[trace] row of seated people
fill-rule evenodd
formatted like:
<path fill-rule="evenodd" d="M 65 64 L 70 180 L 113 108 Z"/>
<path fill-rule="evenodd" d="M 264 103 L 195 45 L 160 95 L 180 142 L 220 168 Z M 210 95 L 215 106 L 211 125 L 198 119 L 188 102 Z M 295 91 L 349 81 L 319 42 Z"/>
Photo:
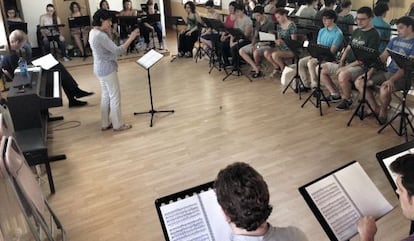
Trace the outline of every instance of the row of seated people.
<path fill-rule="evenodd" d="M 262 75 L 261 69 L 261 61 L 264 56 L 274 68 L 272 75 L 282 71 L 286 65 L 284 59 L 293 58 L 294 54 L 286 45 L 282 39 L 297 39 L 297 29 L 295 23 L 288 18 L 286 9 L 277 9 L 275 15 L 278 21 L 277 30 L 277 40 L 273 42 L 258 42 L 258 32 L 270 32 L 274 29 L 273 24 L 264 14 L 263 7 L 257 6 L 253 12 L 256 22 L 254 32 L 250 18 L 243 13 L 242 8 L 235 3 L 235 17 L 234 27 L 241 29 L 245 36 L 252 36 L 252 38 L 247 37 L 238 45 L 233 45 L 231 51 L 234 60 L 237 53 L 250 65 L 253 73 L 252 77 L 258 77 Z M 317 34 L 316 43 L 329 47 L 332 53 L 338 56 L 338 61 L 322 63 L 321 84 L 330 92 L 326 99 L 331 102 L 340 102 L 336 110 L 348 110 L 352 105 L 352 87 L 355 86 L 362 94 L 363 88 L 363 70 L 362 63 L 356 60 L 350 45 L 344 47 L 342 51 L 344 35 L 336 24 L 337 14 L 332 9 L 322 12 L 322 20 L 324 27 Z M 387 43 L 386 48 L 380 46 L 382 39 L 379 32 L 373 25 L 372 21 L 374 14 L 371 8 L 363 7 L 357 10 L 356 16 L 357 28 L 353 30 L 349 42 L 358 45 L 381 51 L 381 60 L 385 63 L 389 56 L 387 49 L 400 53 L 406 56 L 414 56 L 414 46 L 413 19 L 407 16 L 401 18 L 396 21 L 398 33 L 397 37 L 393 38 Z M 368 84 L 367 99 L 379 118 L 381 125 L 387 121 L 387 108 L 390 102 L 393 91 L 400 90 L 403 86 L 403 70 L 398 67 L 395 62 L 391 61 L 386 72 L 370 70 L 368 74 Z M 316 86 L 318 76 L 316 66 L 317 60 L 309 56 L 299 60 L 300 75 L 305 85 L 306 90 Z M 380 93 L 381 107 L 376 103 L 371 90 L 372 86 L 380 86 Z M 332 80 L 335 75 L 338 79 L 339 87 L 338 89 Z M 223 56 L 225 56 L 223 43 L 220 43 L 222 48 Z M 230 40 L 230 46 L 235 41 Z"/>

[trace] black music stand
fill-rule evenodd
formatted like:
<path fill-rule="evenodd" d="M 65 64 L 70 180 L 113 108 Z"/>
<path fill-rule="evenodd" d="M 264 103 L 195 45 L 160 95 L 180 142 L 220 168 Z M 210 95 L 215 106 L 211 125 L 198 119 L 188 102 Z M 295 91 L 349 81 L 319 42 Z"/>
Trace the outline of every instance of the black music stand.
<path fill-rule="evenodd" d="M 414 128 L 411 122 L 408 117 L 410 115 L 406 111 L 406 99 L 411 85 L 412 71 L 414 71 L 414 59 L 403 55 L 399 53 L 387 49 L 391 57 L 397 64 L 400 68 L 404 69 L 404 85 L 402 102 L 401 107 L 401 111 L 398 113 L 377 132 L 379 133 L 383 130 L 388 126 L 391 126 L 394 131 L 395 131 L 397 135 L 402 136 L 404 133 L 406 141 L 408 141 L 407 123 L 410 127 L 412 132 L 414 133 Z M 398 130 L 391 123 L 400 116 L 400 126 Z"/>
<path fill-rule="evenodd" d="M 385 70 L 385 66 L 379 57 L 380 53 L 376 50 L 363 46 L 350 43 L 350 45 L 355 56 L 357 60 L 363 62 L 364 76 L 363 91 L 361 99 L 359 100 L 359 104 L 353 113 L 350 119 L 347 124 L 349 127 L 352 121 L 355 116 L 359 115 L 361 121 L 364 119 L 365 111 L 365 105 L 367 105 L 379 123 L 381 123 L 377 114 L 366 100 L 366 89 L 368 72 L 370 68 L 374 68 L 380 70 Z M 359 112 L 360 108 L 362 110 Z"/>
<path fill-rule="evenodd" d="M 53 35 L 53 30 L 54 30 L 60 33 L 60 32 L 59 28 L 66 26 L 63 24 L 53 24 L 55 25 L 51 25 L 39 26 L 39 30 L 45 29 L 51 33 L 52 34 L 51 36 L 47 36 L 49 42 L 53 41 L 53 50 L 55 57 L 56 55 L 56 47 L 55 42 L 59 45 L 60 38 L 59 40 L 59 38 L 60 34 L 58 35 Z M 64 55 L 65 57 L 65 53 L 61 53 L 63 57 Z"/>
<path fill-rule="evenodd" d="M 321 88 L 320 81 L 321 72 L 322 68 L 321 66 L 323 61 L 329 62 L 334 61 L 335 57 L 330 50 L 330 48 L 322 45 L 314 44 L 309 44 L 308 48 L 307 48 L 310 55 L 318 60 L 318 72 L 317 87 L 314 88 L 312 92 L 301 106 L 303 108 L 305 104 L 309 101 L 314 104 L 314 106 L 320 110 L 320 115 L 323 116 L 321 103 L 322 99 L 327 103 L 328 107 L 330 107 L 330 105 L 328 101 Z M 311 99 L 314 95 L 316 98 L 316 103 L 313 103 Z"/>
<path fill-rule="evenodd" d="M 225 31 L 226 28 L 222 22 L 216 19 L 213 19 L 201 17 L 202 21 L 206 24 L 207 27 L 217 31 L 217 38 L 213 36 L 213 39 L 210 39 L 212 43 L 212 49 L 209 56 L 209 64 L 210 68 L 209 73 L 210 75 L 214 67 L 215 68 L 219 70 L 217 71 L 221 71 L 222 62 L 221 61 L 222 57 L 218 54 L 217 47 L 217 42 L 219 41 L 219 37 L 218 37 L 220 32 Z M 216 56 L 218 60 L 218 66 L 216 66 Z"/>
<path fill-rule="evenodd" d="M 139 28 L 139 20 L 137 16 L 118 16 L 119 23 L 120 29 L 120 36 L 121 40 L 124 39 L 128 38 L 128 35 L 134 30 L 138 28 Z M 138 53 L 138 51 L 135 47 L 135 42 L 128 47 L 127 53 L 132 51 L 134 48 Z"/>
<path fill-rule="evenodd" d="M 135 62 L 139 63 L 138 64 L 147 70 L 148 81 L 150 98 L 151 109 L 147 112 L 134 112 L 134 115 L 147 114 L 151 114 L 150 127 L 154 126 L 153 125 L 153 118 L 155 113 L 173 113 L 176 111 L 172 110 L 156 110 L 154 109 L 152 92 L 151 80 L 150 75 L 150 68 L 154 65 L 160 60 L 164 57 L 163 55 L 154 50 L 151 50 Z"/>
<path fill-rule="evenodd" d="M 78 28 L 80 32 L 80 39 L 82 43 L 83 53 L 83 60 L 85 60 L 88 56 L 86 53 L 86 47 L 88 46 L 84 46 L 83 38 L 84 40 L 84 38 L 82 30 L 83 27 L 91 27 L 90 16 L 81 16 L 79 17 L 74 17 L 68 18 L 68 22 L 69 28 Z"/>
<path fill-rule="evenodd" d="M 147 20 L 150 25 L 152 25 L 156 23 L 161 21 L 160 14 L 148 14 L 146 17 Z M 153 47 L 152 49 L 156 49 L 155 45 L 154 32 L 151 32 L 152 35 Z M 159 43 L 160 45 L 160 50 L 161 48 L 161 44 L 163 43 Z"/>
<path fill-rule="evenodd" d="M 238 53 L 237 53 L 235 57 L 236 58 L 232 60 L 233 62 L 233 67 L 234 65 L 234 60 L 236 63 L 236 67 L 232 69 L 229 73 L 226 72 L 228 71 L 224 68 L 226 75 L 222 80 L 223 81 L 233 74 L 235 72 L 236 72 L 235 76 L 239 76 L 243 75 L 240 65 L 240 57 Z M 237 28 L 226 28 L 226 32 L 227 32 L 236 39 L 236 43 L 238 51 L 240 48 L 240 41 L 246 38 L 245 37 L 244 33 L 239 29 Z M 247 76 L 246 76 L 250 81 L 251 82 L 253 81 Z"/>
<path fill-rule="evenodd" d="M 203 56 L 207 54 L 208 55 L 206 51 L 202 48 L 201 39 L 201 29 L 207 26 L 205 24 L 204 22 L 202 23 L 197 23 L 198 27 L 198 46 L 194 57 L 196 64 L 198 60 L 199 59 L 197 58 L 202 59 Z"/>
<path fill-rule="evenodd" d="M 299 99 L 301 99 L 301 93 L 302 91 L 306 92 L 307 89 L 304 84 L 299 74 L 299 68 L 300 50 L 301 46 L 302 48 L 302 43 L 296 40 L 288 39 L 283 39 L 283 40 L 289 49 L 294 53 L 294 57 L 296 64 L 296 71 L 295 75 L 290 81 L 283 91 L 282 92 L 284 95 L 287 90 L 290 86 L 292 89 L 292 84 L 295 83 L 295 87 L 296 86 L 294 91 L 299 94 Z"/>
<path fill-rule="evenodd" d="M 186 25 L 185 21 L 184 20 L 181 16 L 172 16 L 167 18 L 175 25 L 176 32 L 177 50 L 177 54 L 173 55 L 172 54 L 172 59 L 169 61 L 172 62 L 176 59 L 177 59 L 179 50 L 178 51 L 179 43 L 179 37 L 178 26 L 182 25 Z"/>
<path fill-rule="evenodd" d="M 26 33 L 27 35 L 27 23 L 25 22 L 19 22 L 11 21 L 7 21 L 7 24 L 9 33 L 13 32 L 15 30 L 20 30 Z"/>

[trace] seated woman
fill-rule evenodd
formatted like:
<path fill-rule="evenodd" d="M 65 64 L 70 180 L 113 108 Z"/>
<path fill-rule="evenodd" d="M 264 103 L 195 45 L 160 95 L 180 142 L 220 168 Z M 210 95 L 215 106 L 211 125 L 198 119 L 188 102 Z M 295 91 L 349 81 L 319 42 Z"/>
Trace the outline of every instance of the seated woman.
<path fill-rule="evenodd" d="M 17 26 L 17 24 L 25 22 L 15 13 L 17 12 L 15 7 L 11 7 L 6 10 L 7 16 L 7 21 L 8 27 L 10 32 L 16 29 L 20 29 L 15 27 Z M 30 45 L 29 41 L 26 41 L 22 48 L 23 49 L 25 53 L 25 57 L 26 61 L 30 62 L 32 58 L 32 52 L 31 43 Z"/>
<path fill-rule="evenodd" d="M 217 32 L 217 31 L 214 30 L 210 28 L 203 28 L 202 31 L 200 38 L 201 43 L 205 44 L 204 45 L 203 47 L 206 52 L 210 52 L 212 47 L 213 47 L 212 41 L 217 41 L 219 36 Z M 213 0 L 209 0 L 205 3 L 205 7 L 207 10 L 207 14 L 204 16 L 209 19 L 214 19 L 220 21 L 221 21 L 221 16 L 216 12 L 214 8 L 214 4 Z"/>
<path fill-rule="evenodd" d="M 82 27 L 70 28 L 70 32 L 74 39 L 77 46 L 81 53 L 81 56 L 85 56 L 85 51 L 86 47 L 88 44 L 88 37 L 90 29 L 90 27 L 88 26 L 84 26 Z M 71 13 L 69 17 L 74 18 L 83 16 L 80 10 L 81 8 L 78 2 L 72 2 L 70 5 L 70 9 Z"/>
<path fill-rule="evenodd" d="M 220 52 L 219 52 L 223 59 L 223 65 L 225 66 L 229 66 L 230 64 L 229 59 L 228 61 L 228 56 L 230 56 L 230 35 L 226 32 L 222 32 L 222 33 L 220 37 L 219 48 Z M 224 26 L 228 28 L 233 28 L 235 23 L 236 19 L 235 11 L 236 1 L 233 1 L 229 3 L 228 9 L 229 13 L 226 17 L 224 22 Z"/>
<path fill-rule="evenodd" d="M 50 52 L 50 41 L 56 41 L 60 49 L 64 61 L 69 61 L 70 59 L 66 51 L 66 46 L 64 37 L 60 34 L 59 27 L 55 26 L 56 27 L 48 27 L 46 26 L 58 25 L 62 24 L 61 20 L 57 15 L 53 4 L 47 4 L 46 9 L 47 13 L 40 16 L 40 32 L 42 36 L 42 39 L 45 52 Z"/>
<path fill-rule="evenodd" d="M 194 44 L 197 40 L 199 32 L 198 25 L 201 21 L 199 14 L 195 11 L 195 5 L 193 2 L 189 1 L 185 3 L 184 7 L 187 14 L 187 27 L 179 34 L 178 51 L 178 56 L 181 57 L 185 55 L 187 57 L 192 57 L 192 50 L 194 46 Z"/>
<path fill-rule="evenodd" d="M 277 26 L 277 38 L 275 42 L 276 48 L 270 50 L 266 50 L 264 54 L 265 58 L 271 63 L 274 69 L 270 76 L 272 77 L 279 73 L 283 70 L 286 65 L 284 62 L 284 58 L 294 58 L 294 53 L 288 48 L 283 39 L 289 39 L 296 40 L 296 36 L 297 30 L 295 23 L 291 21 L 287 18 L 288 10 L 282 9 L 284 8 L 280 8 L 276 10 L 275 16 L 279 24 Z"/>
<path fill-rule="evenodd" d="M 138 10 L 132 8 L 132 1 L 130 0 L 124 0 L 123 3 L 123 9 L 119 14 L 120 17 L 138 17 Z M 128 38 L 129 33 L 135 29 L 136 28 L 138 28 L 138 26 L 131 25 L 130 23 L 124 24 L 120 20 L 120 36 L 121 40 L 124 40 Z"/>
<path fill-rule="evenodd" d="M 164 49 L 162 31 L 162 29 L 160 21 L 154 22 L 150 22 L 148 18 L 143 19 L 143 25 L 141 31 L 144 38 L 144 40 L 146 44 L 146 49 L 149 50 L 150 37 L 150 33 L 151 31 L 154 35 L 154 31 L 157 35 L 158 40 L 159 44 L 159 49 Z M 148 0 L 147 4 L 146 2 L 147 8 L 147 14 L 150 15 L 158 14 L 158 11 L 155 10 L 153 1 L 152 0 Z M 155 44 L 154 42 L 154 46 L 155 48 Z"/>
<path fill-rule="evenodd" d="M 235 9 L 235 13 L 237 18 L 235 23 L 234 26 L 235 29 L 239 29 L 243 34 L 243 37 L 240 39 L 237 38 L 237 36 L 232 36 L 231 34 L 230 41 L 230 51 L 232 58 L 233 69 L 237 69 L 240 67 L 239 58 L 240 60 L 239 53 L 239 49 L 251 43 L 251 41 L 253 30 L 253 25 L 252 21 L 243 11 L 243 6 L 236 4 Z"/>

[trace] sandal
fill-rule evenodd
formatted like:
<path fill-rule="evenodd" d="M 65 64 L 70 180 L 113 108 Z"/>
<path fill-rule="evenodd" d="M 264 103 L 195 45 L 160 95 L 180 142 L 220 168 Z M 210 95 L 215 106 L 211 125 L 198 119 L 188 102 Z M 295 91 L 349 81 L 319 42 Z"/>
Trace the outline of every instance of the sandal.
<path fill-rule="evenodd" d="M 109 130 L 113 128 L 112 123 L 106 127 L 101 127 L 101 131 L 104 131 Z"/>
<path fill-rule="evenodd" d="M 257 78 L 263 76 L 263 74 L 260 70 L 259 72 L 255 72 L 252 76 L 252 78 Z"/>
<path fill-rule="evenodd" d="M 271 79 L 272 78 L 281 73 L 281 69 L 277 68 L 275 68 L 270 75 Z"/>
<path fill-rule="evenodd" d="M 131 126 L 133 125 L 128 124 L 124 124 L 122 125 L 118 128 L 117 129 L 113 129 L 113 131 L 122 131 L 127 130 L 133 127 Z"/>

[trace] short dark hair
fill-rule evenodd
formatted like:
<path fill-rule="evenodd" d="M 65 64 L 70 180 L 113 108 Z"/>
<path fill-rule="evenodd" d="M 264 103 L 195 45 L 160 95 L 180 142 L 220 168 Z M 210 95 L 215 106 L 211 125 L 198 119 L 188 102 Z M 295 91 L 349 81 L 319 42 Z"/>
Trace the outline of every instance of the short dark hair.
<path fill-rule="evenodd" d="M 226 215 L 237 227 L 250 231 L 254 231 L 267 220 L 272 211 L 272 207 L 269 203 L 269 194 L 267 185 L 262 176 L 248 164 L 240 162 L 237 162 L 227 166 L 227 167 L 219 172 L 214 184 L 218 202 Z"/>
<path fill-rule="evenodd" d="M 81 8 L 79 3 L 75 2 L 71 2 L 70 7 L 69 7 L 71 12 L 73 13 L 75 5 L 77 6 L 80 11 L 80 7 Z"/>
<path fill-rule="evenodd" d="M 238 3 L 236 3 L 234 7 L 236 12 L 238 10 L 239 10 L 243 11 L 244 9 L 243 5 L 242 5 Z"/>
<path fill-rule="evenodd" d="M 325 11 L 321 14 L 322 19 L 324 17 L 325 17 L 329 19 L 333 19 L 335 23 L 337 20 L 337 15 L 335 11 L 330 9 Z"/>
<path fill-rule="evenodd" d="M 189 6 L 191 10 L 192 13 L 195 13 L 195 4 L 191 1 L 187 1 L 184 6 L 185 9 L 187 5 L 188 6 Z"/>
<path fill-rule="evenodd" d="M 414 154 L 406 154 L 406 155 L 399 157 L 394 161 L 390 164 L 390 169 L 395 173 L 401 175 L 402 184 L 407 191 L 410 197 L 414 195 Z"/>
<path fill-rule="evenodd" d="M 109 11 L 105 9 L 98 9 L 93 16 L 93 19 L 92 26 L 102 26 L 102 21 L 105 20 L 111 19 L 111 15 Z"/>
<path fill-rule="evenodd" d="M 325 6 L 333 6 L 335 4 L 335 0 L 325 0 L 324 3 Z"/>
<path fill-rule="evenodd" d="M 259 5 L 260 6 L 256 6 L 253 10 L 253 14 L 254 13 L 264 14 L 264 7 Z"/>
<path fill-rule="evenodd" d="M 378 3 L 374 8 L 374 12 L 375 16 L 381 16 L 389 10 L 388 4 L 384 3 Z"/>
<path fill-rule="evenodd" d="M 214 3 L 213 0 L 208 0 L 205 4 L 206 7 L 214 7 Z"/>
<path fill-rule="evenodd" d="M 357 14 L 366 14 L 368 18 L 374 17 L 373 16 L 373 12 L 371 8 L 366 6 L 365 6 L 363 7 L 362 7 L 357 10 Z"/>
<path fill-rule="evenodd" d="M 275 14 L 283 15 L 287 15 L 289 12 L 289 11 L 283 8 L 277 8 L 275 12 Z"/>
<path fill-rule="evenodd" d="M 341 8 L 346 8 L 350 6 L 351 4 L 352 6 L 352 2 L 349 0 L 347 0 L 341 3 Z"/>
<path fill-rule="evenodd" d="M 411 26 L 411 27 L 414 32 L 414 19 L 412 17 L 408 16 L 404 16 L 400 18 L 396 21 L 397 26 L 398 24 L 402 24 L 407 26 L 407 27 Z"/>
<path fill-rule="evenodd" d="M 235 1 L 231 1 L 229 4 L 229 8 L 231 5 L 234 9 L 237 4 L 237 2 Z"/>

